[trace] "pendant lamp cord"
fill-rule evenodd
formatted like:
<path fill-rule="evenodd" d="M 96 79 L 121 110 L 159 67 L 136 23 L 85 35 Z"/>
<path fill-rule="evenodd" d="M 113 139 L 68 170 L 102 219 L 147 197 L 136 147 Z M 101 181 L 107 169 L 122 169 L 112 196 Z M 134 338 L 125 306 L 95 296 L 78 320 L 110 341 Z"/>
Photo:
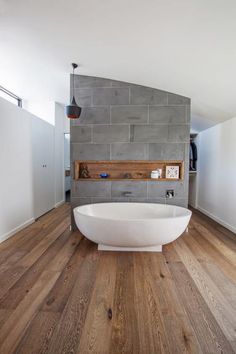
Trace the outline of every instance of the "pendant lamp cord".
<path fill-rule="evenodd" d="M 75 101 L 74 95 L 75 93 L 75 85 L 74 74 L 74 70 L 79 66 L 75 63 L 73 63 L 71 64 L 73 69 L 72 80 L 72 95 L 73 93 L 72 97 L 72 101 Z"/>
<path fill-rule="evenodd" d="M 75 69 L 73 65 L 73 67 L 73 98 L 74 96 L 74 71 Z"/>

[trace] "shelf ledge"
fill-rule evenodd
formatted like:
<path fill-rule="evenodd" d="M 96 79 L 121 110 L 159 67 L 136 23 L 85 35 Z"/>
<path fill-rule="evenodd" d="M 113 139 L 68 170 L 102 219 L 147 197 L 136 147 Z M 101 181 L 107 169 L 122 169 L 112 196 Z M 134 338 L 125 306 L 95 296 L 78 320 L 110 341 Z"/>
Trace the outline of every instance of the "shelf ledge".
<path fill-rule="evenodd" d="M 164 178 L 156 178 L 158 179 L 152 178 L 143 178 L 145 179 L 139 178 L 132 179 L 130 178 L 119 178 L 121 179 L 113 178 L 79 178 L 76 180 L 83 181 L 152 181 L 156 182 L 171 181 L 182 181 L 182 179 L 176 179 L 172 178 L 168 179 Z"/>

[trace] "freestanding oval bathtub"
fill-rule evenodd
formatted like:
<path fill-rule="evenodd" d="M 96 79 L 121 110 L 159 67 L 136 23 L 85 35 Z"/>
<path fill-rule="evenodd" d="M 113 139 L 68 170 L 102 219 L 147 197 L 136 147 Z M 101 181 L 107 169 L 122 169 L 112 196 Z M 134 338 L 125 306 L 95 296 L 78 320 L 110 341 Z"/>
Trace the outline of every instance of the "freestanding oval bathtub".
<path fill-rule="evenodd" d="M 186 229 L 190 220 L 192 212 L 189 210 L 178 206 L 170 205 L 147 203 L 100 203 L 98 204 L 92 204 L 76 207 L 74 213 L 76 224 L 79 229 L 86 238 L 98 244 L 98 250 L 131 251 L 161 251 L 163 245 L 173 241 L 179 237 Z"/>

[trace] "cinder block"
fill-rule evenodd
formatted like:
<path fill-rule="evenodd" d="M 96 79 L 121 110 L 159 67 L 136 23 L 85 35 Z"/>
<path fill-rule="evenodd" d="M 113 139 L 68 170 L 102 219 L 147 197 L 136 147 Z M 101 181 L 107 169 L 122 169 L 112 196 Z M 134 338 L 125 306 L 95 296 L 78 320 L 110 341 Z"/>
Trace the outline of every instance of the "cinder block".
<path fill-rule="evenodd" d="M 87 204 L 91 204 L 91 198 L 88 198 L 84 197 L 86 198 L 76 197 L 72 197 L 70 202 L 72 210 L 78 206 L 87 205 Z"/>
<path fill-rule="evenodd" d="M 79 160 L 110 160 L 110 145 L 108 144 L 71 144 L 71 155 L 72 161 Z"/>
<path fill-rule="evenodd" d="M 179 198 L 172 198 L 170 199 L 166 199 L 166 204 L 173 205 L 174 205 L 187 208 L 188 206 L 188 199 L 186 198 L 183 199 Z"/>
<path fill-rule="evenodd" d="M 191 105 L 184 106 L 186 107 L 186 124 L 190 124 L 191 120 Z"/>
<path fill-rule="evenodd" d="M 169 125 L 168 128 L 168 141 L 173 142 L 189 142 L 190 136 L 190 126 L 188 125 Z"/>
<path fill-rule="evenodd" d="M 125 197 L 118 197 L 116 198 L 111 198 L 111 202 L 117 203 L 121 202 L 119 203 L 129 202 L 129 200 Z"/>
<path fill-rule="evenodd" d="M 88 126 L 74 126 L 72 130 L 71 131 L 71 141 L 72 143 L 76 143 L 91 142 L 92 136 L 92 128 Z"/>
<path fill-rule="evenodd" d="M 166 199 L 164 198 L 149 198 L 148 201 L 150 203 L 165 204 L 166 204 Z"/>
<path fill-rule="evenodd" d="M 97 197 L 110 198 L 111 196 L 111 182 L 109 181 L 77 181 L 75 184 L 75 189 L 74 196 L 83 197 Z"/>
<path fill-rule="evenodd" d="M 86 76 L 80 75 L 75 75 L 75 88 L 84 88 L 103 87 L 111 87 L 112 80 L 96 77 Z M 71 81 L 70 79 L 71 86 L 72 88 L 72 74 L 71 76 Z"/>
<path fill-rule="evenodd" d="M 110 198 L 100 197 L 92 197 L 91 199 L 92 203 L 107 203 L 111 202 L 111 198 L 109 197 Z"/>
<path fill-rule="evenodd" d="M 120 197 L 124 198 L 124 197 L 128 199 L 132 197 L 147 197 L 147 182 L 143 181 L 113 181 L 111 190 L 112 190 L 111 194 L 113 199 L 114 198 Z"/>
<path fill-rule="evenodd" d="M 128 87 L 132 86 L 132 84 L 127 82 L 120 81 L 114 80 L 112 80 L 112 87 Z"/>
<path fill-rule="evenodd" d="M 97 125 L 93 127 L 93 142 L 96 143 L 104 143 L 123 142 L 128 142 L 129 140 L 129 126 L 127 125 Z"/>
<path fill-rule="evenodd" d="M 183 96 L 171 93 L 168 93 L 168 105 L 179 105 L 177 104 L 184 105 L 190 105 L 191 101 L 190 98 Z"/>
<path fill-rule="evenodd" d="M 111 145 L 111 160 L 143 160 L 147 159 L 147 154 L 148 148 L 147 144 L 143 143 L 117 143 Z"/>
<path fill-rule="evenodd" d="M 130 202 L 145 203 L 150 203 L 165 204 L 165 198 L 156 198 L 152 199 L 148 198 L 130 198 Z"/>
<path fill-rule="evenodd" d="M 184 159 L 187 167 L 189 164 L 189 142 L 185 143 L 185 150 Z"/>
<path fill-rule="evenodd" d="M 118 105 L 125 105 L 129 104 L 129 88 L 99 88 L 97 89 L 93 89 L 93 105 L 95 106 Z"/>
<path fill-rule="evenodd" d="M 187 206 L 188 184 L 188 172 L 190 120 L 190 99 L 185 97 L 146 87 L 118 81 L 80 75 L 76 75 L 75 80 L 76 87 L 75 94 L 77 102 L 83 109 L 79 120 L 71 121 L 71 149 L 72 171 L 73 172 L 73 160 L 163 160 L 185 160 L 185 181 L 162 182 L 128 181 L 76 181 L 72 180 L 72 208 L 78 205 L 106 202 L 140 202 L 169 204 Z M 166 189 L 174 189 L 176 196 L 172 199 L 165 199 Z"/>
<path fill-rule="evenodd" d="M 157 181 L 151 182 L 153 181 L 149 181 L 147 182 L 148 198 L 152 199 L 153 198 L 165 198 L 166 196 L 166 190 L 172 189 L 174 190 L 175 198 L 184 198 L 185 196 L 185 192 L 184 183 L 179 181 L 163 181 L 159 182 Z"/>
<path fill-rule="evenodd" d="M 88 124 L 109 124 L 110 122 L 110 107 L 84 107 L 81 114 L 80 118 L 75 120 L 72 120 L 72 126 L 76 126 Z"/>
<path fill-rule="evenodd" d="M 92 89 L 75 89 L 75 99 L 77 104 L 81 107 L 91 106 L 92 102 Z"/>
<path fill-rule="evenodd" d="M 114 124 L 130 124 L 147 123 L 148 121 L 148 106 L 135 106 L 129 105 L 131 106 L 112 106 L 111 109 L 111 123 Z"/>
<path fill-rule="evenodd" d="M 166 105 L 167 103 L 167 92 L 156 89 L 140 86 L 131 86 L 130 91 L 130 104 L 143 105 L 145 104 L 150 105 L 156 105 L 154 104 L 161 105 Z"/>
<path fill-rule="evenodd" d="M 151 143 L 153 144 L 149 144 L 149 160 L 184 160 L 185 158 L 185 145 L 187 144 L 181 143 Z"/>
<path fill-rule="evenodd" d="M 186 124 L 186 107 L 184 106 L 150 106 L 149 109 L 149 120 L 150 124 Z"/>
<path fill-rule="evenodd" d="M 130 128 L 130 141 L 137 142 L 150 142 L 148 143 L 157 142 L 166 142 L 168 138 L 168 126 L 166 125 L 131 125 Z"/>

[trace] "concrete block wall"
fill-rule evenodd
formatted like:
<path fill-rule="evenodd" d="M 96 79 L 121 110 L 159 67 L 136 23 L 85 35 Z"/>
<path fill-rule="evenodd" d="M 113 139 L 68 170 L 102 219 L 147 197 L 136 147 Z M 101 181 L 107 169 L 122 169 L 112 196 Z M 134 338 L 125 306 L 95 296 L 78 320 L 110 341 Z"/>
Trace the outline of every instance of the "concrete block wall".
<path fill-rule="evenodd" d="M 168 203 L 187 207 L 188 198 L 188 170 L 190 123 L 190 98 L 147 87 L 101 78 L 75 75 L 75 97 L 77 102 L 82 108 L 82 114 L 79 120 L 71 120 L 71 169 L 73 174 L 73 161 L 78 160 L 173 160 L 177 159 L 185 161 L 185 172 L 184 181 L 163 182 L 127 181 L 72 181 L 71 202 L 73 207 L 89 203 L 118 201 Z M 174 189 L 176 196 L 172 199 L 165 199 L 166 189 Z M 128 191 L 132 193 L 128 198 L 123 195 Z"/>

